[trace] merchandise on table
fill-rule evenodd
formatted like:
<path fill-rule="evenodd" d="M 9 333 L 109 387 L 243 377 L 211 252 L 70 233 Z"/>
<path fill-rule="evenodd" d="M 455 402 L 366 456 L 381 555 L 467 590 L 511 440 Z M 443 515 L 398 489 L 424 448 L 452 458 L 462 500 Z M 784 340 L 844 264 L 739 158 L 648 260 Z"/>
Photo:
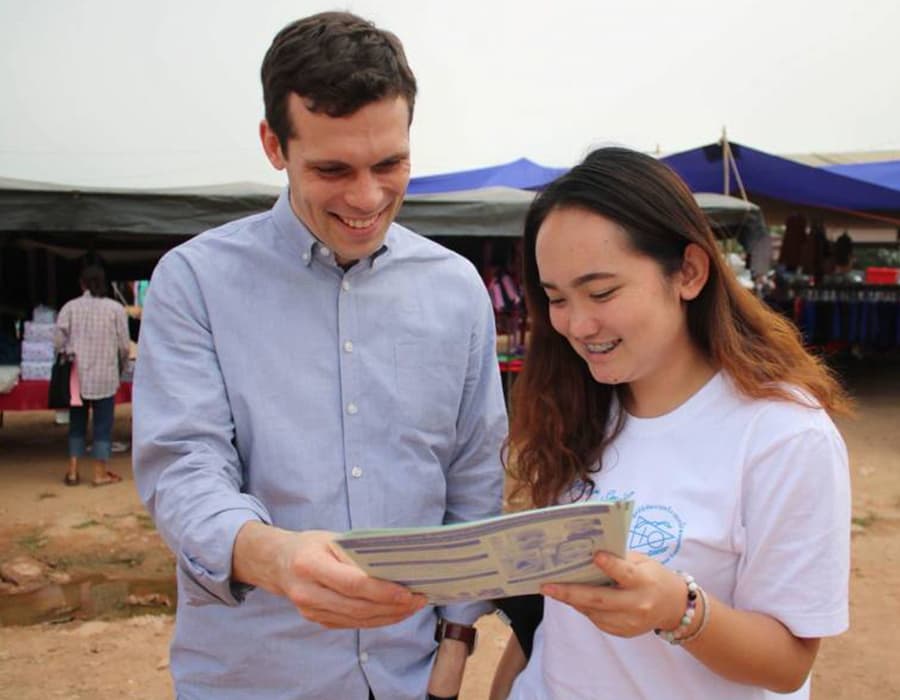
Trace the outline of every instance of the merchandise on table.
<path fill-rule="evenodd" d="M 22 362 L 52 362 L 55 357 L 55 350 L 53 342 L 24 340 L 21 346 L 21 356 Z"/>
<path fill-rule="evenodd" d="M 56 330 L 55 322 L 57 314 L 56 310 L 48 306 L 40 305 L 32 310 L 32 320 L 24 323 L 23 340 L 20 346 L 21 352 L 21 369 L 20 376 L 22 380 L 50 380 L 55 357 L 55 350 L 54 341 Z"/>
<path fill-rule="evenodd" d="M 56 328 L 55 323 L 43 323 L 31 321 L 24 321 L 24 341 L 31 342 L 40 342 L 53 344 Z"/>
<path fill-rule="evenodd" d="M 23 361 L 21 365 L 21 380 L 49 380 L 51 377 L 52 369 L 54 362 L 52 361 L 42 362 Z"/>
<path fill-rule="evenodd" d="M 41 324 L 55 324 L 57 315 L 57 311 L 49 306 L 39 305 L 33 309 L 32 316 L 32 321 Z"/>

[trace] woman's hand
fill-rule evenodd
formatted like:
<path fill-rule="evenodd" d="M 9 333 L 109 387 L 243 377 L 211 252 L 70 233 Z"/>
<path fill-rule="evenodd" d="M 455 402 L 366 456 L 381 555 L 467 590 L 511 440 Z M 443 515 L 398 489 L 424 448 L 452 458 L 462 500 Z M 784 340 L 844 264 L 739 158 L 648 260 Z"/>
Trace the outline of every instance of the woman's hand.
<path fill-rule="evenodd" d="M 819 647 L 818 638 L 796 638 L 780 621 L 763 613 L 735 609 L 720 602 L 707 593 L 703 602 L 710 605 L 709 623 L 702 635 L 681 647 L 716 674 L 735 682 L 764 687 L 779 693 L 792 692 L 801 686 L 808 675 Z M 673 630 L 679 626 L 687 601 L 687 585 L 678 573 L 641 554 L 629 553 L 624 560 L 608 554 L 597 554 L 594 563 L 616 582 L 617 586 L 599 586 L 576 584 L 547 584 L 541 588 L 544 594 L 571 606 L 587 617 L 600 630 L 620 637 L 633 637 L 655 629 Z M 706 611 L 699 608 L 684 636 L 690 636 L 699 626 Z"/>
<path fill-rule="evenodd" d="M 600 630 L 621 637 L 634 637 L 656 629 L 673 630 L 679 626 L 687 604 L 687 588 L 683 578 L 677 573 L 642 554 L 629 552 L 624 559 L 605 553 L 598 553 L 594 558 L 595 565 L 616 582 L 616 586 L 600 586 L 584 584 L 547 584 L 540 589 L 544 595 L 569 605 L 583 614 Z"/>

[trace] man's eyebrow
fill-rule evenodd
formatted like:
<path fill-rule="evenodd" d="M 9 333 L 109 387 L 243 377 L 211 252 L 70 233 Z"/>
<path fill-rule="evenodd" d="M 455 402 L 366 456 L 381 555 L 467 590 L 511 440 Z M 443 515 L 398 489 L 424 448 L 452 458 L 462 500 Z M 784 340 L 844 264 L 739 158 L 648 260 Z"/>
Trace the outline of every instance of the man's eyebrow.
<path fill-rule="evenodd" d="M 306 160 L 307 167 L 320 168 L 352 168 L 350 164 L 343 161 L 330 159 L 313 159 Z M 406 150 L 387 156 L 376 163 L 376 165 L 386 164 L 401 161 L 410 157 L 410 151 Z"/>
<path fill-rule="evenodd" d="M 593 272 L 591 273 L 587 273 L 578 277 L 573 280 L 572 285 L 574 287 L 578 287 L 593 281 L 600 279 L 608 279 L 616 277 L 615 273 L 601 272 Z M 540 286 L 547 289 L 558 289 L 557 285 L 550 282 L 540 281 Z"/>
<path fill-rule="evenodd" d="M 310 167 L 329 167 L 333 168 L 338 167 L 350 167 L 349 164 L 342 161 L 336 160 L 324 159 L 318 160 L 314 159 L 306 160 L 306 165 Z"/>
<path fill-rule="evenodd" d="M 397 162 L 406 159 L 410 157 L 410 150 L 405 150 L 388 156 L 378 162 L 383 163 Z"/>

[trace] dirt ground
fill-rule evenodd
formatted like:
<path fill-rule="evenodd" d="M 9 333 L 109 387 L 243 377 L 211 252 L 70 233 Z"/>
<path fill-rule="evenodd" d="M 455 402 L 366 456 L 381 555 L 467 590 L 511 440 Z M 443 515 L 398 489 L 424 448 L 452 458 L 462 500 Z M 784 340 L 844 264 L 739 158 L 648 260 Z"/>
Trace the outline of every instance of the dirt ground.
<path fill-rule="evenodd" d="M 0 582 L 0 699 L 34 700 L 50 698 L 109 700 L 121 698 L 172 698 L 167 656 L 172 627 L 172 560 L 142 508 L 134 490 L 128 452 L 113 455 L 112 467 L 126 478 L 123 483 L 102 488 L 62 486 L 67 428 L 54 424 L 52 412 L 6 413 L 0 432 L 0 565 L 22 555 L 29 557 L 43 569 L 32 593 Z M 900 667 L 895 640 L 900 617 L 900 362 L 858 363 L 841 371 L 860 408 L 858 419 L 838 422 L 850 449 L 853 484 L 854 522 L 850 633 L 824 642 L 813 673 L 813 697 L 817 700 L 835 699 L 900 698 Z M 468 667 L 461 696 L 465 700 L 486 698 L 493 667 L 503 648 L 508 631 L 496 617 L 480 620 L 481 642 Z M 129 441 L 130 408 L 119 407 L 113 439 Z M 82 466 L 82 478 L 90 478 L 89 463 Z"/>

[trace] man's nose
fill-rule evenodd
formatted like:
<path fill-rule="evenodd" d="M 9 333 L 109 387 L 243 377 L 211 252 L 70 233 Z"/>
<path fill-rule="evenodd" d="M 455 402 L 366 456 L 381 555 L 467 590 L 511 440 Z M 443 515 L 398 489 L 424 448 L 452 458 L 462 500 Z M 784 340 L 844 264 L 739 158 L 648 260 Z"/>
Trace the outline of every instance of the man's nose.
<path fill-rule="evenodd" d="M 356 177 L 351 184 L 345 196 L 347 204 L 362 213 L 367 214 L 374 213 L 380 207 L 382 198 L 382 189 L 377 178 L 370 173 L 364 171 Z"/>

